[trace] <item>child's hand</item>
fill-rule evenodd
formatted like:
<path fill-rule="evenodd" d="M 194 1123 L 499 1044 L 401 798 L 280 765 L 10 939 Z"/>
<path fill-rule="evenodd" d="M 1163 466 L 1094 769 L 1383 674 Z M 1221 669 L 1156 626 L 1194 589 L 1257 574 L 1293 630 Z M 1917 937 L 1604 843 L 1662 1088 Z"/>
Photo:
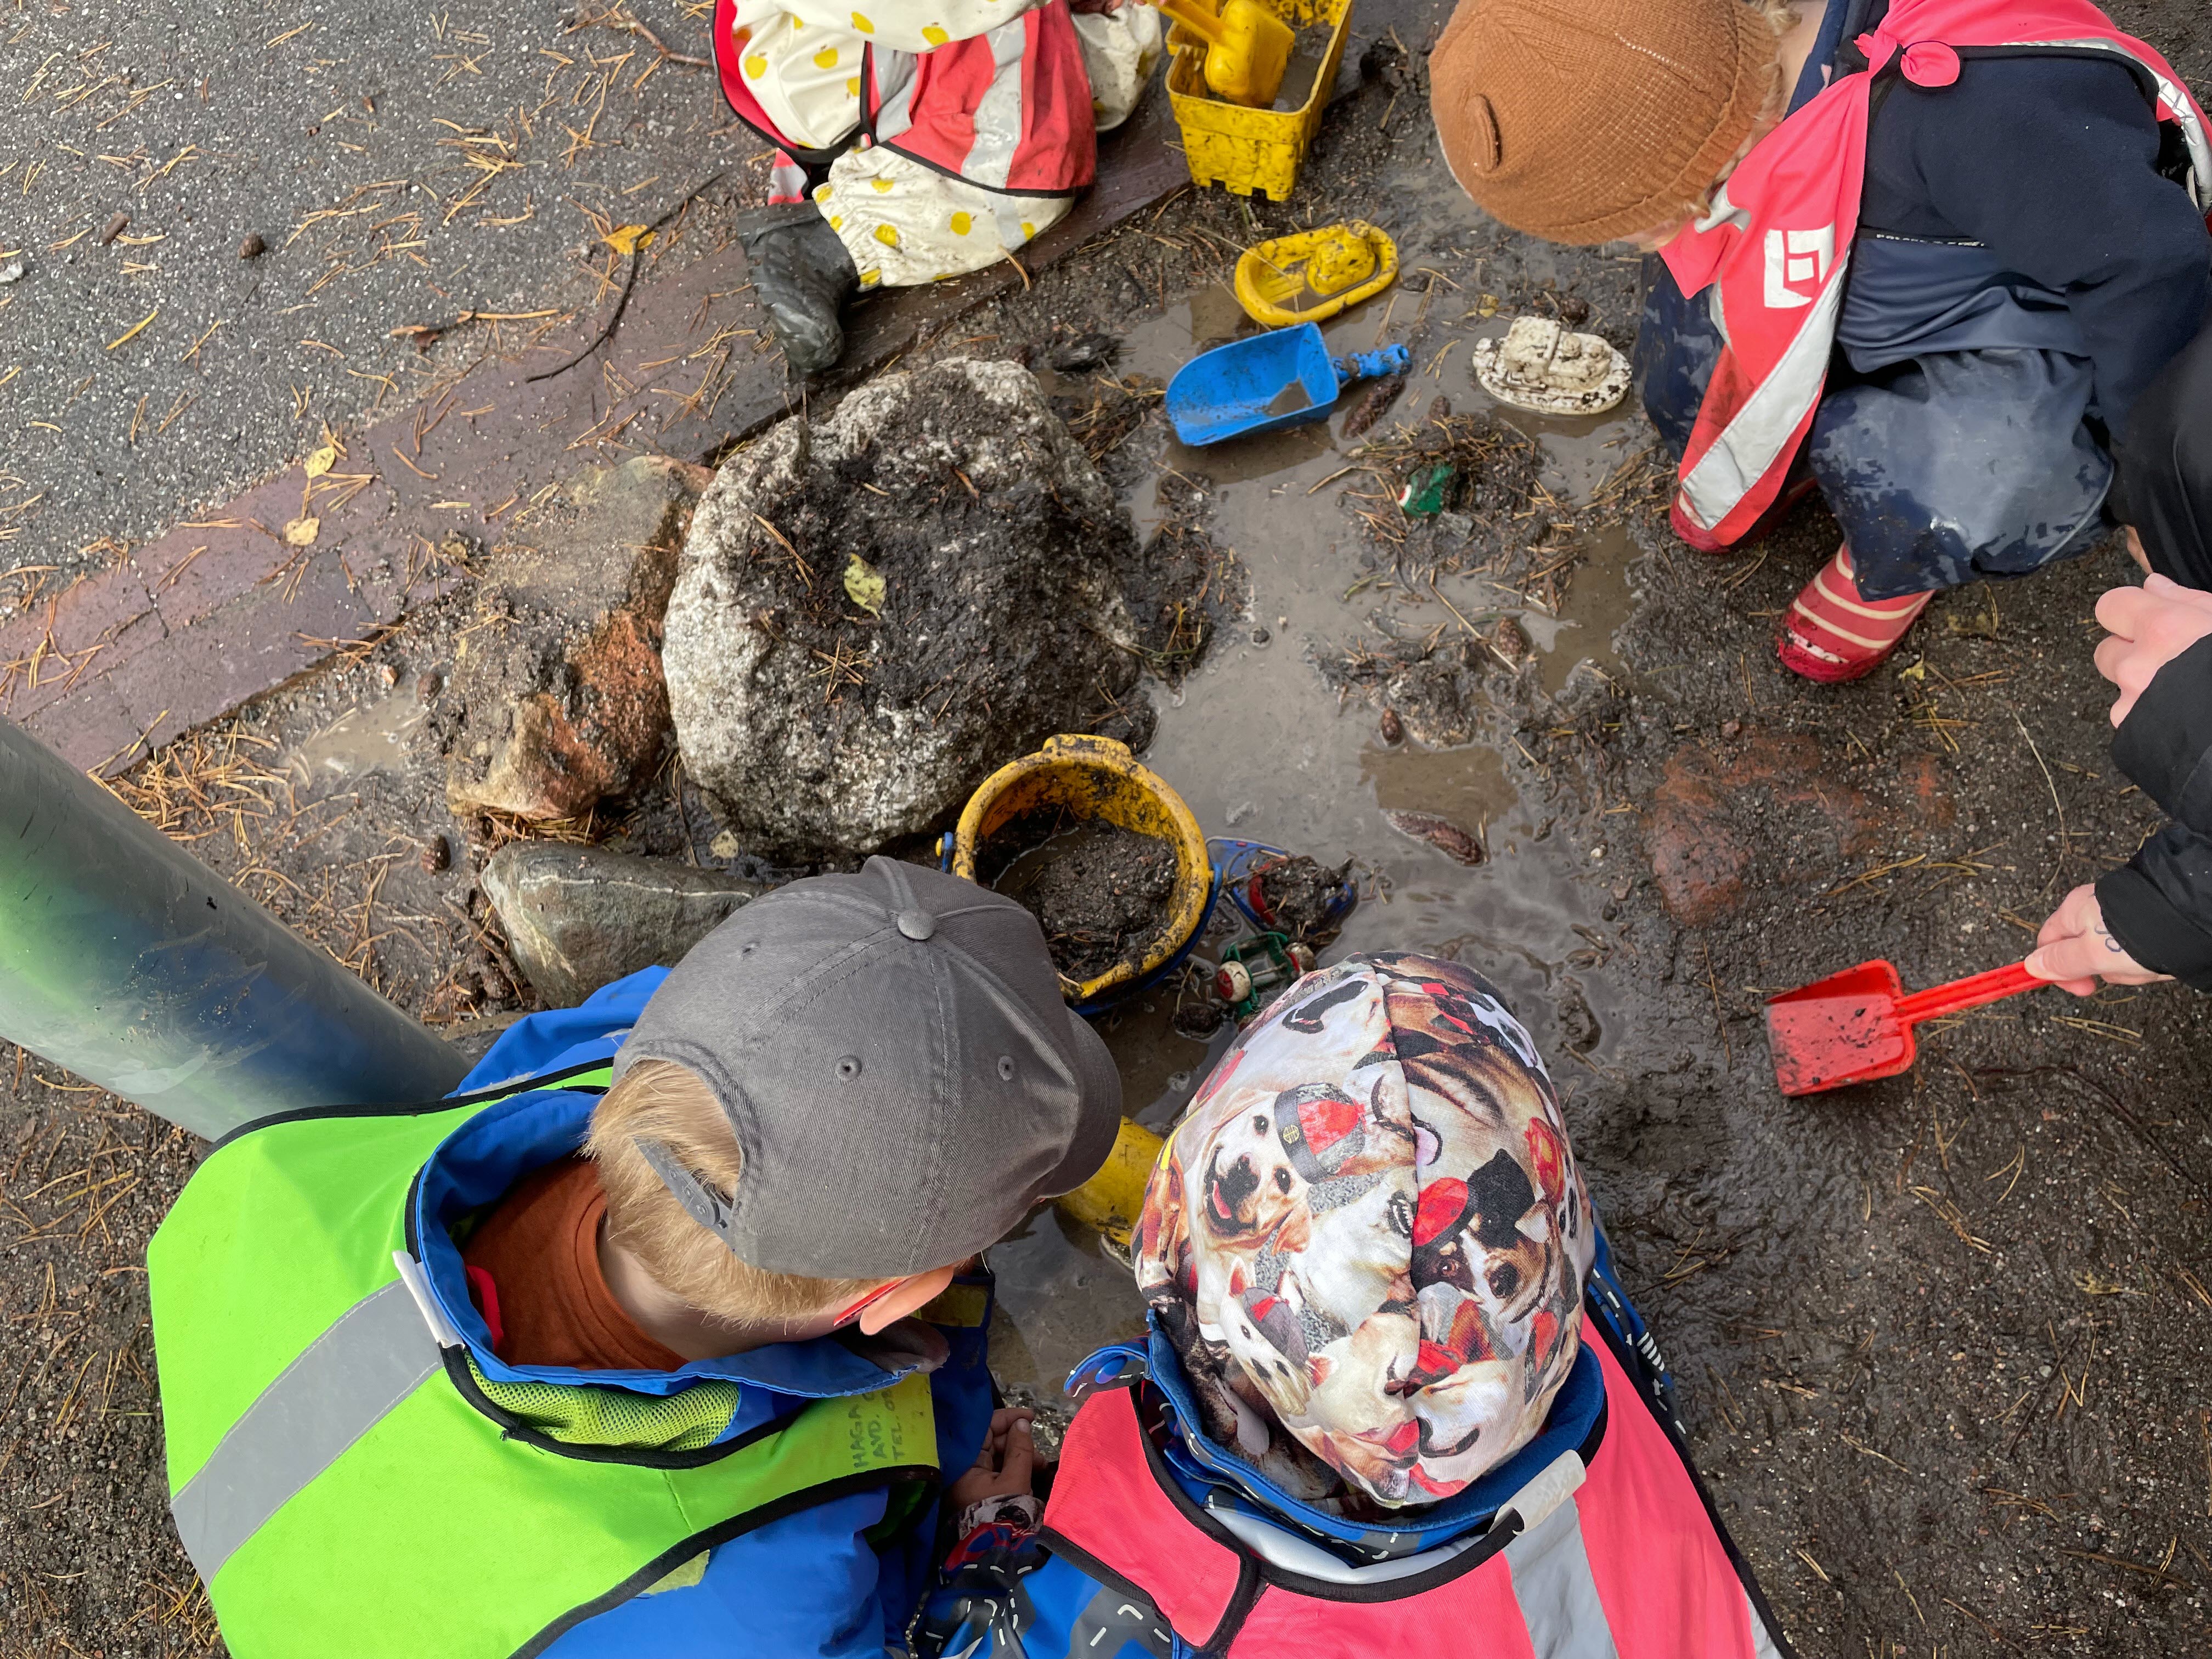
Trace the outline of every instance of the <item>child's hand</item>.
<path fill-rule="evenodd" d="M 951 1513 L 958 1515 L 972 1504 L 988 1498 L 1030 1495 L 1035 1453 L 1030 1425 L 1035 1413 L 1023 1408 L 1003 1408 L 994 1412 L 987 1437 L 974 1467 L 954 1480 L 947 1495 Z"/>
<path fill-rule="evenodd" d="M 2088 996 L 2097 989 L 2100 978 L 2110 984 L 2138 985 L 2166 981 L 2170 976 L 2148 970 L 2137 963 L 2106 928 L 2094 885 L 2086 884 L 2073 890 L 2039 931 L 2039 947 L 2025 961 L 2028 971 L 2078 996 Z"/>
<path fill-rule="evenodd" d="M 2107 592 L 2098 603 L 2096 618 L 2111 636 L 2097 646 L 2094 659 L 2097 670 L 2122 691 L 2111 713 L 2112 724 L 2119 726 L 2160 667 L 2212 631 L 2212 594 L 2185 587 L 2162 574 L 2151 574 L 2142 587 L 2120 587 Z"/>

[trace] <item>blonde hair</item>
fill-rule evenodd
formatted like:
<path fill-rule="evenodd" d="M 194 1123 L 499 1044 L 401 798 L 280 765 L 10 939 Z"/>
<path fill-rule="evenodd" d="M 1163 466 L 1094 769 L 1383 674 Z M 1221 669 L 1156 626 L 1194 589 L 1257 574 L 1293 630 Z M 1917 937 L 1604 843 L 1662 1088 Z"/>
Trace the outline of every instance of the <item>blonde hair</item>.
<path fill-rule="evenodd" d="M 763 1270 L 742 1261 L 714 1233 L 696 1222 L 655 1173 L 635 1145 L 639 1138 L 661 1142 L 690 1170 L 728 1199 L 742 1176 L 742 1153 L 719 1106 L 698 1075 L 672 1061 L 643 1059 L 610 1088 L 593 1112 L 584 1153 L 595 1161 L 607 1201 L 606 1219 L 610 1239 L 635 1253 L 659 1285 L 705 1314 L 738 1325 L 801 1319 L 848 1305 L 882 1283 L 880 1279 L 822 1279 Z"/>

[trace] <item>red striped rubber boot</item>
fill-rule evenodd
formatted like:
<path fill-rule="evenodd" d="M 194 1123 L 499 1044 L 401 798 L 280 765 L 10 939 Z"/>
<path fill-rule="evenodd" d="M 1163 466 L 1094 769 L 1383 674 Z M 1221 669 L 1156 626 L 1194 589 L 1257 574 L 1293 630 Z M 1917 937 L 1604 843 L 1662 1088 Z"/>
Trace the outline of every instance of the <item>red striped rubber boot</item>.
<path fill-rule="evenodd" d="M 1861 596 L 1847 547 L 1840 550 L 1797 597 L 1786 615 L 1778 643 L 1778 653 L 1785 668 L 1822 684 L 1846 683 L 1864 677 L 1889 657 L 1935 595 L 1926 592 L 1887 600 L 1869 600 Z"/>

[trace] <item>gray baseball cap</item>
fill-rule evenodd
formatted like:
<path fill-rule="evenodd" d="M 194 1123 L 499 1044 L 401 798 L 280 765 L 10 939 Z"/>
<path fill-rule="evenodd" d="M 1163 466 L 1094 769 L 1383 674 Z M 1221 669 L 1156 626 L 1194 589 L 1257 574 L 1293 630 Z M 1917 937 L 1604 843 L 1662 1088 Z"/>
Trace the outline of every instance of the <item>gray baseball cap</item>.
<path fill-rule="evenodd" d="M 650 1000 L 616 1059 L 615 1077 L 646 1057 L 681 1063 L 708 1084 L 742 1151 L 743 1172 L 733 1196 L 717 1193 L 656 1141 L 639 1148 L 692 1215 L 755 1267 L 817 1277 L 891 1278 L 933 1270 L 997 1243 L 1039 1201 L 1079 1187 L 1102 1166 L 1119 1133 L 1119 1075 L 1102 1041 L 1065 1002 L 1037 921 L 1014 901 L 951 874 L 876 856 L 860 872 L 801 879 L 747 903 L 686 955 Z"/>

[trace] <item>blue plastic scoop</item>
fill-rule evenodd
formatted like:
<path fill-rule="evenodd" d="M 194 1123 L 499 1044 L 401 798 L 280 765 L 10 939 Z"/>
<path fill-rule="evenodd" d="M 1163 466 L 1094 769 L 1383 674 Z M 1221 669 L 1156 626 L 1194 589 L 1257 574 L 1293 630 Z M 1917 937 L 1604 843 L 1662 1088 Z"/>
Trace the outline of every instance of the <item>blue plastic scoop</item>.
<path fill-rule="evenodd" d="M 1187 447 L 1202 447 L 1235 437 L 1273 432 L 1327 418 L 1346 385 L 1407 370 L 1410 355 L 1403 344 L 1331 359 L 1318 325 L 1309 323 L 1241 339 L 1202 353 L 1182 367 L 1166 390 L 1166 410 L 1178 437 Z"/>

